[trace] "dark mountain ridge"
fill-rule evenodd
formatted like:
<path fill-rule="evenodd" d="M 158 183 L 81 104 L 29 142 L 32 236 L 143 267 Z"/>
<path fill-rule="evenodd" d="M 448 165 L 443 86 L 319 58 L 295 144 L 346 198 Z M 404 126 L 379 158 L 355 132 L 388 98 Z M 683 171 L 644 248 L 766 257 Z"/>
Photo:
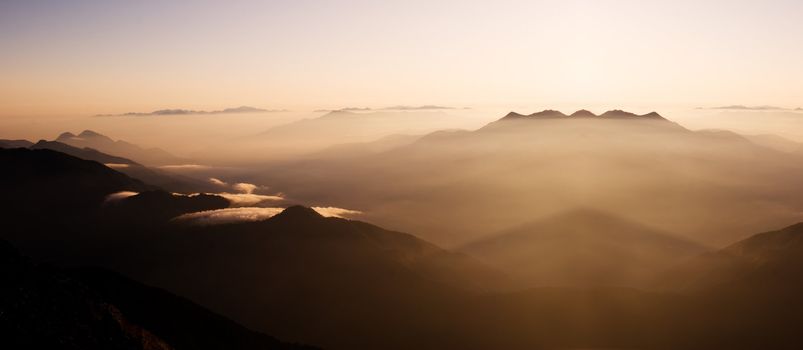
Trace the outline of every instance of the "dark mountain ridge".
<path fill-rule="evenodd" d="M 6 241 L 0 241 L 0 334 L 3 346 L 10 348 L 75 349 L 147 349 L 158 350 L 181 349 L 261 349 L 314 349 L 310 347 L 284 343 L 264 334 L 249 330 L 188 300 L 159 289 L 143 285 L 112 272 L 98 269 L 61 270 L 46 266 L 37 266 L 18 254 Z"/>

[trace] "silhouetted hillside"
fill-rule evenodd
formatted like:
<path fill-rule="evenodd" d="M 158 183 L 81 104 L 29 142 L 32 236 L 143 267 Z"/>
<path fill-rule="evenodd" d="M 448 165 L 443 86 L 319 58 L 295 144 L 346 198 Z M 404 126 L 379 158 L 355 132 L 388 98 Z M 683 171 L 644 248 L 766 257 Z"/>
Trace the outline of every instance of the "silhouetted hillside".
<path fill-rule="evenodd" d="M 142 191 L 152 188 L 138 181 L 96 162 L 81 159 L 62 153 L 50 150 L 32 150 L 17 148 L 19 149 L 0 149 L 0 162 L 6 171 L 0 172 L 0 189 L 3 193 L 3 214 L 8 215 L 12 213 L 29 215 L 35 217 L 37 212 L 47 212 L 64 213 L 99 206 L 105 199 L 108 194 L 121 191 Z"/>
<path fill-rule="evenodd" d="M 0 241 L 0 336 L 5 349 L 157 349 L 161 350 L 172 349 L 312 349 L 307 347 L 283 343 L 269 336 L 249 330 L 184 299 L 161 290 L 145 286 L 116 274 L 99 270 L 61 271 L 48 267 L 35 266 L 22 257 L 5 241 Z"/>
<path fill-rule="evenodd" d="M 71 146 L 67 144 L 56 141 L 51 141 L 41 140 L 28 148 L 33 149 L 48 149 L 67 154 L 83 159 L 90 160 L 105 164 L 111 163 L 112 164 L 139 165 L 135 162 L 125 158 L 114 156 L 103 153 L 91 148 L 79 148 Z"/>
<path fill-rule="evenodd" d="M 0 148 L 25 148 L 29 147 L 33 145 L 33 143 L 27 140 L 14 140 L 0 139 Z"/>

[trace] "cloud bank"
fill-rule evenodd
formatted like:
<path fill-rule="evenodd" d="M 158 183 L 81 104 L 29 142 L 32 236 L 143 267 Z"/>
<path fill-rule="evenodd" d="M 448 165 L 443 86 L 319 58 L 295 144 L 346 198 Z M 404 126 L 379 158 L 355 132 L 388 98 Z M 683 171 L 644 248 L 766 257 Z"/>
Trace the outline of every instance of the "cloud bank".
<path fill-rule="evenodd" d="M 359 107 L 348 107 L 337 109 L 332 110 L 326 109 L 321 109 L 313 111 L 315 112 L 331 112 L 335 111 L 352 112 L 359 112 L 382 111 L 412 111 L 435 110 L 448 110 L 459 109 L 458 107 L 454 107 L 434 105 L 409 106 L 405 105 L 396 105 L 398 106 L 393 106 L 381 108 Z"/>
<path fill-rule="evenodd" d="M 348 217 L 362 214 L 362 212 L 360 211 L 334 207 L 313 207 L 311 208 L 323 216 L 330 217 L 346 218 Z"/>

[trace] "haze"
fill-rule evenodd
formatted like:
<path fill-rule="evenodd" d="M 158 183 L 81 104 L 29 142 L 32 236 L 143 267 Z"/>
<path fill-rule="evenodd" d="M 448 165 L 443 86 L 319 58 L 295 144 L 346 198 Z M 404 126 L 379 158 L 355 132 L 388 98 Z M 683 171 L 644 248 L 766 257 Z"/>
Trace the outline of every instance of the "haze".
<path fill-rule="evenodd" d="M 803 46 L 803 5 L 798 1 L 301 1 L 2 1 L 0 9 L 0 349 L 255 350 L 276 349 L 803 349 L 803 281 Z"/>

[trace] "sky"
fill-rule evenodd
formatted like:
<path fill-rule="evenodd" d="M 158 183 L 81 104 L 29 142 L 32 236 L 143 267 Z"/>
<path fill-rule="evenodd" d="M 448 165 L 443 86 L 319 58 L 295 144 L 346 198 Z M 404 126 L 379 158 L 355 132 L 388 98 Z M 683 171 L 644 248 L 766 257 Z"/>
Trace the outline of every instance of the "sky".
<path fill-rule="evenodd" d="M 275 109 L 310 110 L 325 108 L 430 104 L 456 106 L 578 105 L 666 106 L 773 105 L 792 108 L 803 107 L 803 1 L 768 1 L 545 1 L 415 1 L 73 1 L 1 0 L 0 5 L 0 118 L 28 118 L 106 114 L 174 108 L 211 110 L 244 105 Z"/>

